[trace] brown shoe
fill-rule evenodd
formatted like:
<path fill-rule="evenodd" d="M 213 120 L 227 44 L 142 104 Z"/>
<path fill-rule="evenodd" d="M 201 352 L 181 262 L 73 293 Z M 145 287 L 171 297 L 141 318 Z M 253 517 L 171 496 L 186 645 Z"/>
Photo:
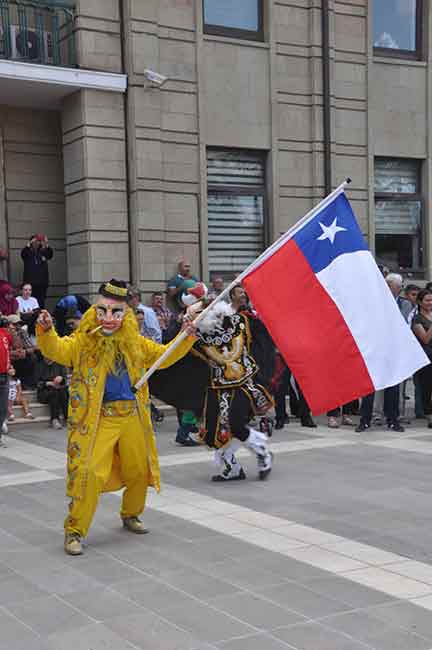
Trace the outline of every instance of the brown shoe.
<path fill-rule="evenodd" d="M 74 556 L 81 555 L 83 552 L 82 548 L 81 539 L 79 535 L 75 533 L 66 533 L 65 535 L 64 548 L 65 552 L 70 555 Z"/>
<path fill-rule="evenodd" d="M 136 515 L 131 517 L 123 518 L 123 525 L 127 530 L 136 534 L 145 534 L 149 532 L 149 530 L 145 528 L 140 520 Z"/>

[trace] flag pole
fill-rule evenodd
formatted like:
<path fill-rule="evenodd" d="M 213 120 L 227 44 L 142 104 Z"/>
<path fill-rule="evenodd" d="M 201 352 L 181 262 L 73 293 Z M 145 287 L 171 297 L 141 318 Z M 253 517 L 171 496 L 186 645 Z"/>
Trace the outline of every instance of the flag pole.
<path fill-rule="evenodd" d="M 197 325 L 207 314 L 213 308 L 216 303 L 221 301 L 235 287 L 253 270 L 279 249 L 284 243 L 293 237 L 295 233 L 309 221 L 313 219 L 319 212 L 327 207 L 338 195 L 342 193 L 351 182 L 351 178 L 347 178 L 338 187 L 313 208 L 293 226 L 282 235 L 239 275 L 192 321 Z M 178 335 L 170 346 L 165 351 L 145 373 L 133 387 L 134 392 L 138 391 L 151 376 L 163 363 L 189 334 L 184 330 Z"/>

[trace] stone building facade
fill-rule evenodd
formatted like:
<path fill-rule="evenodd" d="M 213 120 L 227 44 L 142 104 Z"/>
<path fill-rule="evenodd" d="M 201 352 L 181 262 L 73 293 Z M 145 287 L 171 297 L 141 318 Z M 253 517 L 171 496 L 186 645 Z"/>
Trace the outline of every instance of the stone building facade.
<path fill-rule="evenodd" d="M 429 127 L 432 97 L 432 50 L 428 45 L 432 16 L 428 0 L 266 0 L 82 0 L 36 0 L 42 11 L 53 11 L 54 5 L 73 14 L 72 34 L 77 66 L 21 58 L 6 48 L 0 56 L 0 238 L 10 250 L 9 273 L 13 282 L 19 282 L 22 268 L 18 253 L 33 232 L 46 232 L 56 252 L 51 267 L 51 298 L 68 291 L 93 296 L 101 281 L 112 276 L 129 279 L 146 293 L 163 288 L 182 255 L 190 259 L 195 273 L 207 280 L 211 272 L 231 275 L 317 203 L 329 187 L 338 185 L 347 175 L 353 179 L 348 193 L 362 228 L 379 260 L 414 277 L 431 279 L 432 260 L 429 191 L 432 178 L 432 131 Z M 149 80 L 144 72 L 150 69 L 168 78 L 160 87 Z M 402 20 L 393 22 L 400 8 Z"/>

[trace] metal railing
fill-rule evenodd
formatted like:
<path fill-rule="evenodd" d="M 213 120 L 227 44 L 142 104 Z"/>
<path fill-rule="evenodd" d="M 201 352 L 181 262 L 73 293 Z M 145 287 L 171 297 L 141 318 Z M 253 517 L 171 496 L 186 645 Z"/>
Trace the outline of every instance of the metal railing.
<path fill-rule="evenodd" d="M 0 0 L 0 58 L 32 63 L 57 66 L 72 67 L 76 65 L 76 58 L 74 28 L 74 14 L 73 3 L 66 0 Z"/>

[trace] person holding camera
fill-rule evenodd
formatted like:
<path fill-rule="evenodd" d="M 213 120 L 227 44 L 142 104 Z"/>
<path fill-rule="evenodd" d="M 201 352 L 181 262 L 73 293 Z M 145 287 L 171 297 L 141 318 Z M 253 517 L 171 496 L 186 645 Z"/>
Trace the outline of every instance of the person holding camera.
<path fill-rule="evenodd" d="M 31 237 L 28 243 L 21 251 L 21 257 L 24 263 L 23 279 L 23 283 L 31 283 L 33 296 L 37 300 L 40 307 L 44 309 L 49 280 L 48 261 L 52 259 L 53 255 L 53 250 L 48 244 L 48 239 L 46 235 L 42 234 L 36 234 Z"/>

